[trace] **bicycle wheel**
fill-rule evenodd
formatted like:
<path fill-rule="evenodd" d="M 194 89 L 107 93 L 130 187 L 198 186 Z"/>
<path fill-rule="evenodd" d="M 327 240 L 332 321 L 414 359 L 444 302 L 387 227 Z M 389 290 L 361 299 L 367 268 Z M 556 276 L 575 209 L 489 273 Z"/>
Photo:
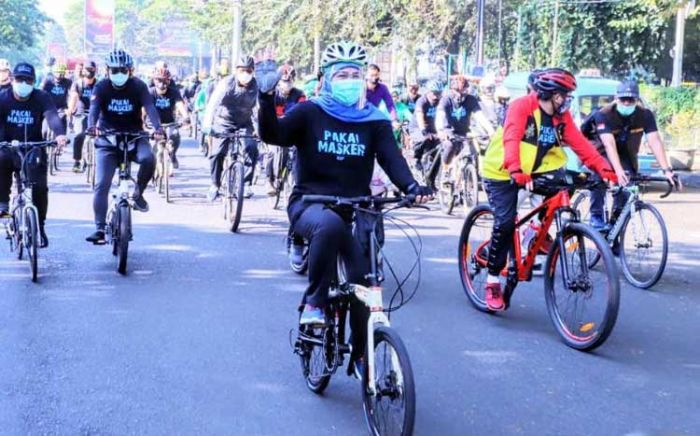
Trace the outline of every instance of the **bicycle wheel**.
<path fill-rule="evenodd" d="M 490 313 L 485 300 L 485 291 L 486 279 L 488 274 L 487 267 L 489 245 L 494 222 L 493 212 L 488 205 L 481 205 L 474 208 L 466 218 L 461 231 L 458 249 L 458 265 L 463 289 L 471 304 L 479 311 Z"/>
<path fill-rule="evenodd" d="M 227 184 L 228 184 L 226 195 L 224 199 L 227 205 L 227 217 L 230 224 L 230 232 L 236 232 L 240 223 L 244 197 L 244 166 L 242 162 L 236 160 L 230 168 L 228 172 Z"/>
<path fill-rule="evenodd" d="M 120 274 L 125 275 L 127 271 L 127 265 L 129 242 L 131 238 L 131 218 L 129 206 L 124 204 L 119 206 L 118 220 L 119 236 L 117 243 L 118 267 L 117 269 Z"/>
<path fill-rule="evenodd" d="M 170 152 L 164 152 L 163 161 L 163 167 L 164 191 L 167 204 L 171 202 L 170 195 L 170 179 L 171 165 L 172 165 L 170 156 Z"/>
<path fill-rule="evenodd" d="M 666 265 L 668 252 L 668 239 L 667 230 L 663 218 L 658 210 L 653 205 L 638 201 L 635 205 L 635 212 L 630 215 L 621 232 L 619 247 L 619 253 L 623 272 L 625 277 L 633 286 L 644 289 L 648 289 L 657 283 L 664 271 Z"/>
<path fill-rule="evenodd" d="M 579 222 L 590 225 L 591 192 L 588 190 L 577 191 L 576 196 L 572 202 L 572 206 L 579 214 Z M 600 260 L 600 253 L 596 250 L 587 251 L 588 264 L 589 268 L 594 268 Z"/>
<path fill-rule="evenodd" d="M 22 260 L 24 256 L 24 247 L 22 237 L 22 226 L 19 214 L 14 211 L 12 218 L 12 220 L 10 224 L 13 231 L 12 237 L 11 241 L 13 248 L 17 250 L 17 256 L 18 260 Z"/>
<path fill-rule="evenodd" d="M 446 171 L 442 169 L 440 171 L 439 180 L 438 195 L 439 203 L 443 212 L 447 215 L 451 215 L 454 208 L 455 200 L 455 191 L 454 182 L 451 176 L 451 170 Z"/>
<path fill-rule="evenodd" d="M 366 351 L 374 354 L 374 378 L 376 385 L 376 391 L 373 395 L 368 389 L 369 369 L 366 364 L 362 384 L 363 404 L 367 425 L 372 435 L 412 435 L 415 419 L 415 391 L 413 374 L 408 353 L 404 344 L 397 332 L 390 327 L 380 326 L 374 330 L 375 349 Z"/>
<path fill-rule="evenodd" d="M 330 381 L 331 375 L 327 370 L 327 352 L 323 344 L 327 328 L 318 326 L 300 326 L 298 353 L 300 357 L 301 366 L 306 385 L 308 389 L 317 394 L 321 394 L 327 387 Z"/>
<path fill-rule="evenodd" d="M 466 165 L 464 170 L 462 191 L 463 206 L 466 214 L 467 212 L 478 204 L 479 200 L 479 183 L 477 170 L 474 164 L 470 163 Z"/>
<path fill-rule="evenodd" d="M 49 173 L 52 177 L 55 173 L 54 158 L 56 153 L 55 151 L 55 147 L 51 146 L 52 147 L 48 147 L 49 149 L 48 161 Z"/>
<path fill-rule="evenodd" d="M 25 225 L 23 239 L 23 243 L 26 247 L 32 281 L 36 283 L 38 275 L 38 248 L 39 242 L 38 221 L 38 217 L 35 209 L 29 207 L 25 209 L 25 217 L 24 215 Z"/>
<path fill-rule="evenodd" d="M 162 195 L 164 192 L 164 177 L 166 177 L 165 172 L 165 160 L 162 149 L 157 155 L 157 165 L 155 175 L 155 181 L 158 194 Z"/>
<path fill-rule="evenodd" d="M 545 296 L 548 312 L 556 330 L 567 345 L 578 350 L 591 350 L 601 345 L 610 334 L 615 324 L 619 307 L 619 273 L 611 250 L 600 233 L 589 226 L 579 223 L 570 223 L 564 228 L 549 251 L 545 266 Z M 586 252 L 591 249 L 597 250 L 601 256 L 600 267 L 595 270 L 588 268 Z M 568 284 L 564 281 L 564 261 L 569 271 Z M 564 252 L 560 252 L 560 243 L 559 238 L 563 238 Z"/>

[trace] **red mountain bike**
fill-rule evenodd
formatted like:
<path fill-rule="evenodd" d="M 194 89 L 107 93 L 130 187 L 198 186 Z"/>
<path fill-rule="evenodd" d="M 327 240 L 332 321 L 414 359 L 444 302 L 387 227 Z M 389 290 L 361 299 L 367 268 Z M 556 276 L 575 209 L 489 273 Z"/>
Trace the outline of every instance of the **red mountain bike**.
<path fill-rule="evenodd" d="M 540 253 L 548 253 L 543 266 L 545 295 L 548 312 L 556 330 L 567 345 L 578 350 L 591 350 L 602 344 L 610 334 L 616 321 L 619 305 L 619 273 L 611 250 L 602 235 L 591 227 L 580 222 L 578 212 L 571 207 L 570 194 L 575 189 L 591 189 L 603 183 L 584 180 L 561 182 L 551 180 L 535 179 L 535 191 L 550 196 L 544 202 L 521 218 L 516 218 L 516 230 L 506 266 L 501 273 L 501 282 L 507 309 L 518 281 L 531 281 L 533 269 Z M 483 312 L 490 312 L 485 301 L 485 288 L 490 241 L 494 220 L 493 210 L 487 205 L 480 205 L 472 210 L 465 220 L 460 237 L 458 253 L 460 275 L 465 293 L 474 307 Z M 526 226 L 534 230 L 534 234 L 527 242 L 527 246 L 522 246 L 520 229 Z M 602 260 L 593 268 L 589 267 L 586 253 L 599 252 Z M 556 226 L 556 235 L 553 239 L 548 232 L 554 222 Z M 542 220 L 538 227 L 532 222 L 538 215 Z"/>

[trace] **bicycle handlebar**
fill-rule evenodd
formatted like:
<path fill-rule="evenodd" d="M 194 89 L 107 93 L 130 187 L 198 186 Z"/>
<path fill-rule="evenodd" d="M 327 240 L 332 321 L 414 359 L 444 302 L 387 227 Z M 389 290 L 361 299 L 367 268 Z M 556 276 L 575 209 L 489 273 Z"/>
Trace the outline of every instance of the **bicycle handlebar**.
<path fill-rule="evenodd" d="M 678 175 L 673 176 L 674 181 L 673 183 L 665 177 L 659 176 L 637 175 L 630 178 L 630 182 L 642 183 L 655 182 L 663 182 L 667 184 L 667 188 L 665 192 L 661 194 L 660 198 L 665 198 L 669 196 L 675 188 L 677 192 L 679 189 Z"/>
<path fill-rule="evenodd" d="M 208 135 L 215 138 L 228 139 L 237 139 L 235 138 L 244 139 L 260 139 L 255 135 L 243 134 L 239 132 L 244 132 L 244 129 L 238 129 L 231 133 L 216 133 L 212 132 Z"/>
<path fill-rule="evenodd" d="M 14 141 L 10 141 L 0 142 L 0 147 L 5 148 L 21 148 L 44 147 L 49 147 L 57 145 L 57 141 L 53 140 L 49 141 L 29 141 L 25 142 L 13 140 Z"/>
<path fill-rule="evenodd" d="M 302 201 L 306 203 L 318 203 L 339 206 L 355 206 L 363 204 L 370 204 L 379 205 L 397 203 L 401 206 L 408 206 L 415 202 L 416 196 L 412 194 L 409 194 L 402 197 L 392 197 L 368 196 L 346 197 L 323 195 L 302 195 Z"/>

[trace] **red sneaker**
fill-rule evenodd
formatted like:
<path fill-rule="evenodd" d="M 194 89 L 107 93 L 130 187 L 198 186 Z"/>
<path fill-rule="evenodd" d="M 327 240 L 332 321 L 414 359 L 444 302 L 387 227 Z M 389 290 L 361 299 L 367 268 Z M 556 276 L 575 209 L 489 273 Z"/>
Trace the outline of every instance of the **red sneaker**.
<path fill-rule="evenodd" d="M 489 310 L 496 311 L 501 311 L 505 310 L 505 303 L 504 301 L 500 283 L 487 283 L 485 288 L 486 292 L 486 303 Z"/>

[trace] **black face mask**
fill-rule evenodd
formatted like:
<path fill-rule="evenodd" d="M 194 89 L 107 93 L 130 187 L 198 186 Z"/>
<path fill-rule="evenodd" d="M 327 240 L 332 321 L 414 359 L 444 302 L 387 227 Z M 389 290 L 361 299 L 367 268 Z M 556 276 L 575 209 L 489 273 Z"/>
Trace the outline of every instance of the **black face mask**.
<path fill-rule="evenodd" d="M 82 74 L 83 77 L 88 79 L 92 79 L 95 78 L 95 72 L 93 71 L 84 71 Z"/>
<path fill-rule="evenodd" d="M 376 77 L 378 78 L 373 78 L 369 79 L 369 83 L 374 84 L 378 84 L 380 80 L 380 78 Z"/>
<path fill-rule="evenodd" d="M 155 86 L 157 89 L 162 91 L 163 90 L 167 89 L 167 84 L 165 83 L 157 83 Z"/>

